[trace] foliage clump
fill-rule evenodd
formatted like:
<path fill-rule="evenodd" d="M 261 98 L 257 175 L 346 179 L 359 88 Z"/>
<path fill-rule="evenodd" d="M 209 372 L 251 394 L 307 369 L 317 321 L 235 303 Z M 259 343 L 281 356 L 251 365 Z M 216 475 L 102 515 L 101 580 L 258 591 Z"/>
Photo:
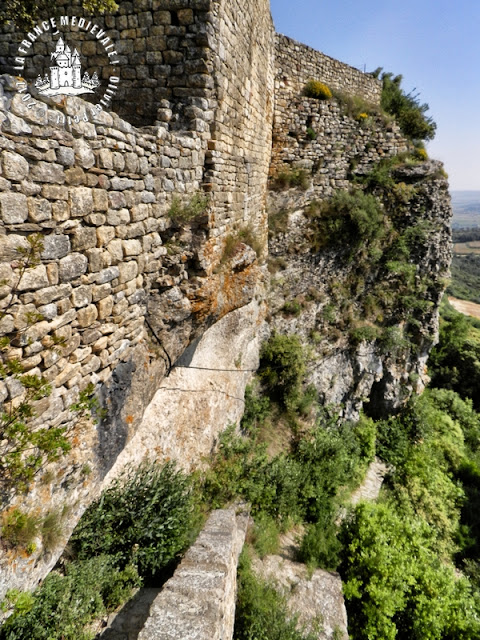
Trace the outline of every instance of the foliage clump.
<path fill-rule="evenodd" d="M 48 0 L 4 0 L 0 9 L 0 25 L 13 22 L 17 28 L 27 31 L 33 27 L 38 20 L 44 17 L 45 13 L 52 16 L 52 3 Z M 114 13 L 118 8 L 118 4 L 113 0 L 82 0 L 82 5 L 85 10 L 91 14 Z"/>
<path fill-rule="evenodd" d="M 209 198 L 207 194 L 201 193 L 200 192 L 193 195 L 188 201 L 183 201 L 179 196 L 174 196 L 167 214 L 174 223 L 179 225 L 194 221 L 206 213 L 209 203 Z"/>
<path fill-rule="evenodd" d="M 393 73 L 385 72 L 380 68 L 374 72 L 377 77 L 381 74 L 382 88 L 381 105 L 384 110 L 395 117 L 403 134 L 408 138 L 414 141 L 426 140 L 430 140 L 434 138 L 436 130 L 436 124 L 431 117 L 425 114 L 429 109 L 429 104 L 419 102 L 419 95 L 412 92 L 406 94 L 401 85 L 403 79 L 402 75 L 398 75 L 394 76 Z"/>
<path fill-rule="evenodd" d="M 81 559 L 101 554 L 107 554 L 113 557 L 117 565 L 122 568 L 130 564 L 136 566 L 141 576 L 150 577 L 173 561 L 188 546 L 197 521 L 192 480 L 176 468 L 172 462 L 162 466 L 154 463 L 143 462 L 137 469 L 127 469 L 87 510 L 72 535 L 71 543 L 76 555 Z"/>
<path fill-rule="evenodd" d="M 269 183 L 269 187 L 271 190 L 280 191 L 292 188 L 297 188 L 304 191 L 310 187 L 310 181 L 308 173 L 305 169 L 300 169 L 286 168 L 278 173 Z"/>
<path fill-rule="evenodd" d="M 119 572 L 112 558 L 104 555 L 100 555 L 80 562 L 68 564 L 64 575 L 54 571 L 49 574 L 39 588 L 31 594 L 22 594 L 17 591 L 8 592 L 5 604 L 14 607 L 13 612 L 0 630 L 0 640 L 92 640 L 93 634 L 85 630 L 85 626 L 95 618 L 113 610 L 131 596 L 132 591 L 141 584 L 136 568 L 129 564 Z"/>
<path fill-rule="evenodd" d="M 363 246 L 365 242 L 373 242 L 381 237 L 384 232 L 384 210 L 377 198 L 360 190 L 349 191 L 337 191 L 329 201 L 310 203 L 306 212 L 311 222 L 311 231 L 309 242 L 315 251 L 328 246 L 346 246 L 353 252 L 358 246 Z"/>
<path fill-rule="evenodd" d="M 308 97 L 315 98 L 321 100 L 329 100 L 332 96 L 332 92 L 326 84 L 319 81 L 311 79 L 306 84 L 304 88 L 304 95 Z"/>

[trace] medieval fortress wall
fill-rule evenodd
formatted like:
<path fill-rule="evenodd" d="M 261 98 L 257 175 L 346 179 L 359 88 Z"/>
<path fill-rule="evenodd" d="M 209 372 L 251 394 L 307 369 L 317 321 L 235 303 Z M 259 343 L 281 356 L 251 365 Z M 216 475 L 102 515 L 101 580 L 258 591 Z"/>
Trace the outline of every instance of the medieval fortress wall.
<path fill-rule="evenodd" d="M 27 372 L 44 376 L 52 384 L 52 395 L 36 403 L 36 425 L 68 426 L 74 446 L 71 453 L 39 477 L 26 498 L 13 496 L 11 503 L 47 512 L 67 503 L 71 509 L 65 526 L 65 539 L 100 486 L 122 465 L 146 455 L 175 457 L 190 469 L 209 451 L 228 422 L 238 420 L 243 410 L 243 390 L 257 362 L 264 313 L 267 241 L 266 190 L 274 131 L 289 125 L 275 114 L 289 111 L 288 98 L 299 93 L 310 76 L 378 100 L 379 88 L 375 79 L 274 33 L 268 0 L 140 0 L 120 3 L 116 15 L 90 18 L 116 46 L 109 51 L 93 31 L 71 26 L 83 15 L 78 0 L 58 2 L 58 17 L 69 16 L 60 32 L 66 44 L 80 53 L 81 76 L 98 74 L 106 104 L 97 111 L 89 94 L 46 97 L 37 102 L 45 108 L 32 108 L 13 76 L 2 76 L 0 87 L 0 251 L 1 305 L 10 304 L 12 287 L 16 297 L 0 323 L 0 331 L 11 338 L 10 357 L 19 359 Z M 1 559 L 0 590 L 30 587 L 52 567 L 59 553 L 42 554 L 41 546 L 27 559 L 8 549 Z M 47 78 L 59 37 L 50 30 L 35 38 L 25 57 L 24 76 L 30 90 L 37 77 Z M 77 420 L 69 408 L 89 382 L 93 382 L 108 414 L 99 424 Z M 26 237 L 36 233 L 42 237 L 41 261 L 19 280 L 15 247 L 27 247 Z M 12 74 L 20 45 L 27 36 L 9 28 L 0 35 L 0 60 L 3 70 Z M 25 391 L 13 378 L 0 382 L 0 401 L 18 403 Z M 206 205 L 193 221 L 181 211 L 200 198 L 207 195 Z M 242 239 L 254 236 L 258 241 L 257 255 Z M 118 87 L 109 94 L 105 86 Z"/>

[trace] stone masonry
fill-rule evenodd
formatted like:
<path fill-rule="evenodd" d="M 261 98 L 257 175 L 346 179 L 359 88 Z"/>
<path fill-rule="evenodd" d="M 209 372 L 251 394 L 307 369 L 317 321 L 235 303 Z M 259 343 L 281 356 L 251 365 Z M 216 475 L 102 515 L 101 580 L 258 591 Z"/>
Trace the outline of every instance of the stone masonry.
<path fill-rule="evenodd" d="M 269 247 L 274 256 L 287 260 L 293 245 L 301 250 L 302 212 L 296 211 L 313 199 L 328 197 L 335 189 L 347 187 L 353 171 L 363 172 L 380 159 L 407 149 L 397 127 L 372 114 L 364 123 L 346 116 L 337 102 L 322 103 L 301 95 L 310 77 L 378 104 L 381 84 L 374 78 L 274 32 L 268 0 L 121 0 L 114 15 L 87 17 L 77 0 L 59 0 L 52 10 L 63 39 L 80 50 L 83 70 L 98 74 L 102 85 L 98 95 L 39 97 L 31 80 L 47 71 L 57 37 L 50 28 L 23 35 L 10 26 L 0 32 L 0 202 L 0 311 L 0 335 L 10 339 L 7 357 L 20 360 L 27 373 L 44 376 L 52 386 L 51 396 L 36 402 L 34 426 L 65 427 L 73 445 L 70 454 L 42 469 L 26 495 L 5 494 L 2 509 L 20 508 L 38 514 L 61 513 L 63 537 L 56 549 L 45 551 L 40 537 L 30 556 L 4 543 L 0 550 L 0 601 L 8 588 L 30 589 L 51 570 L 85 508 L 124 465 L 147 456 L 160 459 L 175 457 L 187 470 L 196 468 L 217 443 L 219 432 L 242 416 L 244 388 L 258 364 L 259 344 L 266 334 L 267 186 L 267 179 L 286 169 L 305 169 L 311 185 L 307 191 L 273 193 L 272 210 L 289 209 L 294 237 L 278 237 Z M 443 226 L 433 250 L 422 258 L 428 270 L 441 254 L 442 270 L 449 258 L 437 245 L 447 237 L 447 208 L 444 179 L 430 182 L 422 203 L 436 203 L 431 215 Z M 324 287 L 324 262 L 298 255 L 285 276 L 285 296 L 297 295 L 298 285 Z M 313 380 L 321 392 L 350 404 L 355 378 L 335 360 L 333 372 L 320 366 Z M 90 419 L 79 420 L 70 407 L 90 382 L 107 414 L 96 424 Z M 114 72 L 98 35 L 99 30 L 117 46 L 119 87 L 101 111 L 92 112 Z M 20 277 L 19 248 L 28 248 L 27 237 L 38 233 L 43 245 L 39 262 Z M 0 382 L 0 401 L 14 407 L 25 396 L 22 386 L 12 377 Z M 20 44 L 29 37 L 33 42 L 25 58 L 25 86 L 11 75 Z M 304 313 L 299 320 L 289 318 L 288 329 L 306 335 L 316 326 L 314 313 L 309 324 Z M 356 396 L 370 389 L 381 365 L 381 355 L 368 365 L 368 385 L 357 385 Z M 96 34 L 78 27 L 81 18 L 98 24 Z M 284 302 L 276 288 L 271 310 L 274 314 Z M 416 369 L 425 362 L 430 337 Z M 435 327 L 436 307 L 432 307 L 430 325 Z M 321 312 L 326 302 L 317 300 L 315 312 Z M 336 276 L 334 259 L 325 266 Z"/>

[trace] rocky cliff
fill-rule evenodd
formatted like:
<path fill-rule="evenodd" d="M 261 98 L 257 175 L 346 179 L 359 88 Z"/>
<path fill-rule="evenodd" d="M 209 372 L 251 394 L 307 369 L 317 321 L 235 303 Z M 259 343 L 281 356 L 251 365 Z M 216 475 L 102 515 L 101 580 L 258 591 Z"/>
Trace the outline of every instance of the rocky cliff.
<path fill-rule="evenodd" d="M 73 446 L 68 454 L 37 469 L 24 495 L 5 484 L 3 515 L 18 507 L 38 515 L 59 514 L 63 535 L 54 548 L 46 548 L 39 536 L 35 549 L 25 551 L 3 544 L 1 594 L 9 587 L 30 588 L 53 566 L 75 524 L 90 501 L 125 464 L 146 457 L 175 458 L 187 469 L 195 468 L 214 446 L 222 429 L 242 416 L 244 387 L 258 364 L 259 345 L 269 331 L 297 333 L 311 346 L 309 376 L 325 403 L 340 405 L 346 416 L 355 416 L 364 403 L 373 414 L 393 410 L 424 383 L 427 354 L 436 337 L 438 306 L 450 258 L 449 203 L 446 180 L 438 163 L 417 160 L 394 122 L 385 120 L 373 107 L 369 113 L 351 113 L 340 97 L 323 102 L 301 95 L 305 81 L 312 76 L 378 107 L 380 88 L 378 80 L 273 32 L 268 2 L 209 0 L 141 0 L 121 3 L 117 14 L 94 19 L 119 46 L 121 88 L 110 109 L 91 114 L 91 103 L 74 96 L 43 98 L 9 74 L 0 84 L 1 158 L 0 182 L 2 307 L 1 332 L 11 340 L 2 357 L 19 360 L 27 373 L 45 377 L 52 386 L 51 396 L 36 400 L 34 428 L 63 428 Z M 98 67 L 104 79 L 112 76 L 108 59 L 97 36 L 71 27 L 71 17 L 84 15 L 77 1 L 59 3 L 65 9 L 64 36 L 76 40 L 91 72 Z M 26 82 L 48 67 L 54 36 L 44 29 L 25 57 Z M 374 208 L 375 228 L 359 226 L 351 208 L 330 199 L 353 188 L 351 199 L 363 195 Z M 103 409 L 97 422 L 70 409 L 90 382 Z M 7 73 L 25 35 L 10 28 L 0 36 L 0 59 Z M 11 371 L 0 383 L 0 397 L 8 411 L 20 403 L 26 392 Z M 34 264 L 21 262 L 33 233 L 42 241 Z M 303 184 L 289 188 L 291 175 Z"/>

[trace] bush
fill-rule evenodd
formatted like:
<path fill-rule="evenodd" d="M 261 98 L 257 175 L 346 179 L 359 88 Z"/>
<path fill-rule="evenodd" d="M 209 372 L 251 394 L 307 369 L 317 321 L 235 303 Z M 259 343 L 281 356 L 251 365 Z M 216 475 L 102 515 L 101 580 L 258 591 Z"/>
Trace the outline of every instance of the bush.
<path fill-rule="evenodd" d="M 209 204 L 209 196 L 200 192 L 193 195 L 191 199 L 187 202 L 183 202 L 178 196 L 174 196 L 168 211 L 168 215 L 174 223 L 179 224 L 190 222 L 205 214 Z"/>
<path fill-rule="evenodd" d="M 305 96 L 322 100 L 327 100 L 332 97 L 332 93 L 328 86 L 322 82 L 318 81 L 312 79 L 307 82 L 304 88 L 304 94 Z"/>
<path fill-rule="evenodd" d="M 309 241 L 315 251 L 327 246 L 346 245 L 353 251 L 359 247 L 382 237 L 385 233 L 383 208 L 378 200 L 371 194 L 365 194 L 360 189 L 352 192 L 339 191 L 328 201 L 320 203 L 311 203 L 306 212 L 311 220 L 311 230 Z"/>
<path fill-rule="evenodd" d="M 54 572 L 50 573 L 41 586 L 26 600 L 23 594 L 13 593 L 7 594 L 9 603 L 14 605 L 14 611 L 0 630 L 0 640 L 91 640 L 92 634 L 84 630 L 85 626 L 95 618 L 115 608 L 130 597 L 133 590 L 141 584 L 135 567 L 126 566 L 123 571 L 117 571 L 113 558 L 101 555 L 79 563 L 67 565 L 65 575 Z"/>
<path fill-rule="evenodd" d="M 260 354 L 260 364 L 258 372 L 258 376 L 272 399 L 285 405 L 295 400 L 299 394 L 302 380 L 306 370 L 305 359 L 302 345 L 297 335 L 288 335 L 274 334 L 262 346 Z"/>
<path fill-rule="evenodd" d="M 456 577 L 452 566 L 438 560 L 435 534 L 425 521 L 407 510 L 399 513 L 389 504 L 364 503 L 357 506 L 351 519 L 345 521 L 343 528 L 344 558 L 340 571 L 344 582 L 344 592 L 347 603 L 350 633 L 358 640 L 384 640 L 405 639 L 414 640 L 473 639 L 479 637 L 480 630 L 478 604 L 466 579 Z"/>
<path fill-rule="evenodd" d="M 274 177 L 269 186 L 271 190 L 283 190 L 295 187 L 305 191 L 309 188 L 310 184 L 309 176 L 307 171 L 303 169 L 293 169 L 289 168 L 279 172 L 275 177 Z"/>
<path fill-rule="evenodd" d="M 137 469 L 129 468 L 87 509 L 72 535 L 71 544 L 78 558 L 82 559 L 101 554 L 112 555 L 120 568 L 129 565 L 137 566 L 140 576 L 150 577 L 168 565 L 189 545 L 196 530 L 197 520 L 192 482 L 183 472 L 177 470 L 174 463 L 169 462 L 162 466 L 156 463 L 144 462 Z"/>
<path fill-rule="evenodd" d="M 340 541 L 337 536 L 337 528 L 334 522 L 328 517 L 325 521 L 321 521 L 309 526 L 302 540 L 299 553 L 301 561 L 312 569 L 319 567 L 325 570 L 335 570 L 340 562 L 340 553 L 342 546 Z"/>
<path fill-rule="evenodd" d="M 32 514 L 26 513 L 15 507 L 12 511 L 4 513 L 2 520 L 1 536 L 9 545 L 26 549 L 32 549 L 33 541 L 39 533 L 41 524 L 40 518 Z"/>
<path fill-rule="evenodd" d="M 411 93 L 406 94 L 401 87 L 402 76 L 398 75 L 394 77 L 392 73 L 382 73 L 381 78 L 383 85 L 382 90 L 381 105 L 384 110 L 395 117 L 403 134 L 408 138 L 415 141 L 424 140 L 430 140 L 434 138 L 436 129 L 436 125 L 432 118 L 425 115 L 429 108 L 428 104 L 419 102 L 418 95 Z"/>

